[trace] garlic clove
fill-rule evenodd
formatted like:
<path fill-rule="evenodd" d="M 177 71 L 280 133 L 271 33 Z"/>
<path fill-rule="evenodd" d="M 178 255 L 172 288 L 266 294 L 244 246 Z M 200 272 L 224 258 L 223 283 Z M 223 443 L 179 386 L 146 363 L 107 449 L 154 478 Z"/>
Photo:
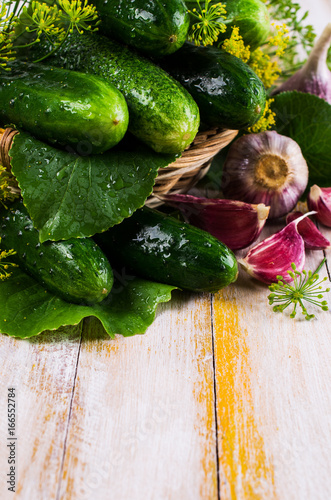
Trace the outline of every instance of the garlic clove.
<path fill-rule="evenodd" d="M 305 190 L 308 182 L 308 168 L 299 146 L 295 141 L 274 131 L 268 131 L 262 133 L 245 135 L 236 140 L 230 147 L 223 169 L 221 185 L 222 192 L 226 198 L 243 201 L 247 203 L 256 204 L 263 203 L 270 208 L 269 218 L 277 218 L 287 214 L 293 209 Z"/>
<path fill-rule="evenodd" d="M 331 187 L 327 188 L 321 188 L 314 184 L 310 189 L 307 199 L 308 206 L 310 210 L 314 210 L 317 212 L 316 215 L 317 220 L 327 227 L 331 227 Z"/>
<path fill-rule="evenodd" d="M 232 250 L 236 250 L 245 248 L 255 241 L 260 234 L 264 226 L 269 213 L 269 208 L 262 203 L 256 205 L 234 200 L 218 199 L 212 199 L 187 195 L 176 194 L 159 196 L 163 201 L 181 211 L 187 222 L 208 232 L 217 238 Z"/>
<path fill-rule="evenodd" d="M 321 250 L 326 249 L 331 247 L 331 244 L 328 239 L 326 239 L 313 222 L 307 217 L 298 224 L 297 228 L 299 233 L 302 237 L 304 241 L 305 248 L 311 250 Z M 289 223 L 295 220 L 303 215 L 303 213 L 299 211 L 289 213 L 286 219 L 286 222 Z"/>
<path fill-rule="evenodd" d="M 300 70 L 299 70 L 273 92 L 273 95 L 286 91 L 295 90 L 316 95 L 331 104 L 331 73 L 327 65 L 327 56 L 331 41 L 331 22 L 325 28 L 315 44 L 306 62 Z"/>
<path fill-rule="evenodd" d="M 293 262 L 300 273 L 303 270 L 305 262 L 305 252 L 304 241 L 297 229 L 298 223 L 313 212 L 309 212 L 288 224 L 281 230 L 253 247 L 243 259 L 238 259 L 239 265 L 249 274 L 260 281 L 270 284 L 278 281 L 278 276 L 283 276 L 283 281 L 290 282 L 293 280 L 287 272 L 290 269 Z"/>

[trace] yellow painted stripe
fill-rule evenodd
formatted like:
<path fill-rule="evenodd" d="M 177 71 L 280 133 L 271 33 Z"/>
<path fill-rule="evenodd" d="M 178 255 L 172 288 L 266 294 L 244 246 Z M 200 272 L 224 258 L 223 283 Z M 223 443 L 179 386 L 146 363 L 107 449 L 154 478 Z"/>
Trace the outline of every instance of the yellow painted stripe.
<path fill-rule="evenodd" d="M 274 473 L 271 463 L 266 457 L 264 441 L 260 433 L 255 414 L 252 395 L 250 357 L 249 349 L 246 342 L 247 330 L 241 326 L 239 319 L 239 313 L 235 298 L 227 289 L 216 295 L 214 301 L 214 318 L 217 404 L 218 402 L 219 453 L 221 488 L 221 500 L 273 500 L 277 498 L 274 483 Z"/>

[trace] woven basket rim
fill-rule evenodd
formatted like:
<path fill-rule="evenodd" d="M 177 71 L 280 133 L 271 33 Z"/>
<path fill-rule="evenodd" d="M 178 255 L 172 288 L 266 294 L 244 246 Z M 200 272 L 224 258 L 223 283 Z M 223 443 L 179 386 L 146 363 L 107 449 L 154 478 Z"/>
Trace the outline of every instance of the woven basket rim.
<path fill-rule="evenodd" d="M 166 167 L 160 168 L 154 186 L 153 192 L 144 205 L 152 207 L 160 206 L 163 202 L 156 195 L 171 193 L 178 194 L 187 192 L 190 189 L 207 173 L 214 157 L 236 137 L 239 131 L 228 129 L 214 129 L 199 132 L 189 147 L 184 151 L 180 157 Z"/>

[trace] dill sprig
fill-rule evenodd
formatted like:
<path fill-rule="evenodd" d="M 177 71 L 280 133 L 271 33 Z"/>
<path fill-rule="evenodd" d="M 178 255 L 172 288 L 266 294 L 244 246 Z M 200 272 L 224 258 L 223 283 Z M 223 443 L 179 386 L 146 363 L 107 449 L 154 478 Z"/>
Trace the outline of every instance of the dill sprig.
<path fill-rule="evenodd" d="M 225 18 L 226 13 L 225 6 L 221 3 L 210 5 L 211 0 L 205 0 L 202 7 L 200 0 L 197 0 L 197 8 L 193 8 L 192 10 L 188 10 L 189 14 L 197 21 L 191 26 L 188 39 L 198 45 L 202 45 L 207 46 L 217 42 L 219 34 L 226 32 L 226 25 L 221 21 L 226 19 Z"/>
<path fill-rule="evenodd" d="M 264 0 L 267 5 L 271 18 L 286 24 L 289 30 L 289 36 L 290 40 L 285 52 L 281 58 L 281 64 L 284 75 L 289 76 L 295 72 L 303 63 L 308 56 L 313 47 L 316 34 L 312 25 L 305 23 L 309 13 L 308 10 L 302 13 L 302 9 L 301 5 L 294 1 L 290 0 Z"/>
<path fill-rule="evenodd" d="M 10 277 L 12 273 L 7 270 L 11 267 L 18 267 L 17 264 L 6 261 L 7 258 L 16 254 L 17 253 L 13 250 L 5 251 L 1 251 L 1 248 L 0 251 L 0 281 L 2 281 L 9 278 Z M 0 239 L 0 244 L 1 242 L 1 237 Z"/>
<path fill-rule="evenodd" d="M 280 77 L 288 77 L 301 67 L 307 58 L 313 46 L 316 35 L 312 25 L 305 23 L 309 12 L 302 12 L 302 8 L 295 0 L 262 0 L 266 3 L 271 19 L 275 22 L 271 29 L 275 32 L 264 45 L 252 52 L 250 64 L 262 79 L 268 89 Z M 218 4 L 210 5 L 211 0 L 196 0 L 196 7 L 188 11 L 197 21 L 191 28 L 188 39 L 199 45 L 216 44 L 219 34 L 226 31 L 226 26 L 222 21 L 226 20 L 226 5 Z M 239 40 L 235 39 L 236 32 L 222 45 L 222 49 L 228 45 L 230 49 L 241 52 L 247 60 L 246 49 Z M 328 60 L 331 66 L 331 49 Z"/>
<path fill-rule="evenodd" d="M 20 192 L 16 178 L 1 165 L 0 166 L 0 204 L 5 207 L 7 202 L 13 202 L 15 199 L 20 197 Z"/>
<path fill-rule="evenodd" d="M 267 130 L 269 130 L 275 125 L 276 121 L 275 122 L 276 113 L 272 111 L 271 106 L 275 99 L 271 98 L 267 98 L 265 108 L 262 115 L 256 123 L 247 129 L 247 132 L 252 133 L 257 133 L 264 132 Z"/>
<path fill-rule="evenodd" d="M 302 272 L 297 271 L 294 263 L 291 264 L 292 271 L 287 271 L 293 280 L 293 285 L 287 283 L 283 281 L 283 276 L 277 276 L 278 282 L 269 286 L 269 290 L 272 292 L 268 297 L 270 306 L 276 303 L 273 308 L 273 312 L 283 312 L 289 305 L 294 304 L 294 308 L 290 316 L 292 318 L 296 317 L 297 307 L 299 305 L 306 320 L 310 320 L 314 318 L 315 314 L 309 314 L 303 302 L 305 301 L 315 305 L 326 311 L 328 310 L 328 304 L 326 300 L 322 300 L 324 294 L 330 291 L 330 288 L 323 290 L 321 284 L 328 278 L 319 279 L 318 273 L 326 260 L 325 257 L 314 273 L 303 270 Z"/>
<path fill-rule="evenodd" d="M 242 36 L 239 33 L 239 27 L 234 26 L 231 33 L 230 37 L 224 40 L 221 44 L 222 49 L 231 54 L 241 59 L 245 63 L 249 61 L 251 53 L 250 50 L 250 46 L 245 46 Z"/>
<path fill-rule="evenodd" d="M 31 4 L 31 10 L 24 6 L 23 13 L 21 22 L 22 26 L 25 26 L 28 33 L 32 33 L 36 35 L 33 43 L 36 43 L 40 41 L 40 37 L 44 34 L 48 37 L 57 37 L 60 39 L 63 37 L 64 31 L 63 27 L 59 26 L 61 21 L 61 16 L 57 5 L 50 6 L 45 3 L 40 4 L 39 2 L 33 1 Z"/>
<path fill-rule="evenodd" d="M 69 22 L 68 30 L 71 34 L 75 29 L 80 33 L 83 33 L 83 31 L 96 31 L 99 23 L 96 7 L 88 4 L 88 0 L 80 1 L 82 0 L 58 0 L 59 5 L 62 10 L 62 15 L 64 16 L 64 20 Z M 94 27 L 92 29 L 92 22 Z"/>
<path fill-rule="evenodd" d="M 274 84 L 281 74 L 281 69 L 278 63 L 279 58 L 283 55 L 289 40 L 287 27 L 283 24 L 271 23 L 272 31 L 266 43 L 266 47 L 263 49 L 260 47 L 251 52 L 249 45 L 245 46 L 243 39 L 239 32 L 239 28 L 235 26 L 232 28 L 232 32 L 229 38 L 225 39 L 220 45 L 223 50 L 239 58 L 249 65 L 259 77 L 267 90 Z M 272 128 L 275 123 L 275 114 L 271 109 L 271 104 L 274 99 L 267 99 L 264 111 L 258 122 L 248 129 L 247 132 L 252 133 L 256 133 L 263 132 Z M 273 52 L 273 58 L 267 51 Z"/>
<path fill-rule="evenodd" d="M 0 68 L 5 69 L 9 69 L 7 64 L 16 58 L 18 50 L 26 49 L 40 42 L 42 36 L 46 37 L 54 49 L 42 57 L 34 62 L 39 62 L 54 53 L 62 45 L 69 34 L 76 30 L 81 33 L 84 31 L 94 31 L 98 29 L 98 24 L 96 7 L 88 4 L 88 0 L 58 0 L 52 3 L 50 0 L 42 1 L 31 1 L 27 0 L 22 2 L 18 1 L 4 3 L 0 11 Z"/>
<path fill-rule="evenodd" d="M 5 2 L 0 8 L 0 66 L 3 70 L 7 68 L 7 62 L 14 60 L 14 53 L 12 45 L 11 35 L 8 29 L 14 17 L 14 13 L 9 11 L 9 5 Z"/>
<path fill-rule="evenodd" d="M 266 89 L 269 89 L 276 81 L 279 77 L 282 71 L 279 62 L 284 54 L 289 41 L 288 30 L 287 26 L 283 23 L 271 23 L 271 33 L 263 48 L 259 47 L 252 52 L 249 45 L 245 46 L 243 39 L 239 32 L 239 28 L 234 26 L 230 37 L 224 40 L 220 45 L 222 49 L 241 59 L 251 67 L 263 83 Z"/>

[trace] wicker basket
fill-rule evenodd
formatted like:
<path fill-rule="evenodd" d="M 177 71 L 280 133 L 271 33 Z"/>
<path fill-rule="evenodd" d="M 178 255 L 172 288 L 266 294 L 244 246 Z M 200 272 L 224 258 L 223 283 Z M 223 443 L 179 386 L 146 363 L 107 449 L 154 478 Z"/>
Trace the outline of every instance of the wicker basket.
<path fill-rule="evenodd" d="M 181 157 L 167 167 L 160 169 L 155 183 L 152 195 L 149 197 L 145 204 L 150 207 L 157 207 L 163 203 L 158 197 L 158 195 L 173 193 L 185 193 L 195 185 L 208 171 L 215 155 L 230 143 L 238 134 L 238 130 L 224 130 L 214 129 L 204 132 L 198 133 L 193 142 L 183 153 Z"/>

